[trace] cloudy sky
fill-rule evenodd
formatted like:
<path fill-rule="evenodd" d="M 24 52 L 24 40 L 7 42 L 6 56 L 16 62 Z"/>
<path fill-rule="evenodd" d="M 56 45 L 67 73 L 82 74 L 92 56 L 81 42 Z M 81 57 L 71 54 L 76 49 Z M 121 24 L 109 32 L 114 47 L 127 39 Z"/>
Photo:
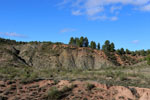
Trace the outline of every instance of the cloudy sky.
<path fill-rule="evenodd" d="M 68 43 L 70 36 L 77 37 L 84 36 L 88 37 L 90 41 L 94 40 L 103 44 L 105 40 L 109 40 L 116 44 L 116 48 L 120 48 L 122 47 L 127 48 L 131 50 L 142 49 L 150 49 L 150 38 L 149 40 L 150 34 L 150 0 L 0 0 L 0 37 L 14 39 L 20 41 L 35 41 L 33 40 L 42 41 L 51 41 L 55 42 L 58 41 Z"/>

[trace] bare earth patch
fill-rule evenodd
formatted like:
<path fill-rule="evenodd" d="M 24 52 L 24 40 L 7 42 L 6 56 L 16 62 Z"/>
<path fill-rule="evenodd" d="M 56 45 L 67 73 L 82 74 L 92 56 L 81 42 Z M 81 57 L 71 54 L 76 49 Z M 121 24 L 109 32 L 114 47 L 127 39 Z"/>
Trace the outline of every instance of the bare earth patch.
<path fill-rule="evenodd" d="M 0 100 L 150 100 L 150 89 L 133 87 L 114 86 L 109 86 L 90 81 L 71 81 L 63 80 L 56 82 L 53 80 L 38 80 L 31 83 L 22 84 L 19 80 L 12 81 L 8 80 L 6 81 L 0 81 Z M 56 94 L 51 90 L 52 86 L 56 88 L 58 93 L 60 93 L 57 97 L 49 99 L 48 96 L 54 97 L 52 96 Z M 48 92 L 54 93 L 52 94 L 48 94 Z"/>

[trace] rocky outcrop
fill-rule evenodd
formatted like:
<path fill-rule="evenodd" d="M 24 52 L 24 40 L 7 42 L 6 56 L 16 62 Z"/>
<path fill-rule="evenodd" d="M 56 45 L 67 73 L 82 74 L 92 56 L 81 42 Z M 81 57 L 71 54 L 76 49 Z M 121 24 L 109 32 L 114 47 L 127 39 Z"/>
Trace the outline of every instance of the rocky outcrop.
<path fill-rule="evenodd" d="M 126 65 L 127 61 L 128 62 L 130 62 L 129 64 L 131 64 L 131 60 L 136 60 L 130 58 L 129 61 L 126 58 L 126 61 L 121 61 L 121 60 L 117 54 L 116 54 L 112 57 L 109 56 L 109 57 L 105 55 L 103 51 L 84 47 L 79 47 L 61 44 L 56 44 L 45 42 L 47 43 L 42 42 L 44 43 L 29 43 L 19 44 L 8 45 L 10 44 L 0 46 L 0 67 L 11 66 L 21 67 L 22 66 L 30 66 L 38 68 L 64 68 L 71 69 L 75 68 L 90 69 L 98 69 L 102 67 L 113 66 L 115 61 L 116 63 L 118 63 L 122 65 Z M 110 58 L 112 58 L 112 62 L 111 60 Z M 116 61 L 113 60 L 117 59 Z"/>
<path fill-rule="evenodd" d="M 0 54 L 3 56 L 0 56 L 0 61 L 1 65 L 0 66 L 4 65 L 4 63 L 8 62 L 13 64 L 18 63 L 20 63 L 16 65 L 21 66 L 21 64 L 25 66 L 31 66 L 39 68 L 48 68 L 46 67 L 55 68 L 65 68 L 70 69 L 74 68 L 93 69 L 98 69 L 102 67 L 103 66 L 108 66 L 113 64 L 105 59 L 105 55 L 102 51 L 90 49 L 91 48 L 81 48 L 65 45 L 59 45 L 44 43 L 40 43 L 38 44 L 33 44 L 15 45 L 3 46 L 3 51 L 2 48 Z M 10 62 L 11 61 L 13 62 Z"/>

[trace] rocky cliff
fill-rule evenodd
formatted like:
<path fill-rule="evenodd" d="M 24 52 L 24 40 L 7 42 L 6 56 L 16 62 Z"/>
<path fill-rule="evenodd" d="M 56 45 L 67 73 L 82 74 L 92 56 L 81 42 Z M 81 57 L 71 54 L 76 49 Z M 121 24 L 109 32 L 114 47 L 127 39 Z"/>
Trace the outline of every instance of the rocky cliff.
<path fill-rule="evenodd" d="M 31 66 L 40 68 L 41 66 L 42 68 L 46 67 L 57 68 L 55 67 L 74 68 L 89 68 L 93 69 L 93 68 L 97 69 L 103 66 L 113 65 L 110 62 L 105 59 L 105 55 L 102 51 L 94 50 L 93 50 L 89 48 L 80 48 L 71 46 L 63 45 L 61 43 L 61 45 L 45 43 L 41 43 L 39 44 L 30 44 L 12 45 L 5 45 L 1 46 L 0 53 L 0 66 L 6 66 L 10 65 L 17 66 Z"/>
<path fill-rule="evenodd" d="M 45 42 L 39 43 L 41 42 L 26 43 L 20 42 L 22 43 L 16 42 L 12 43 L 10 42 L 7 43 L 3 42 L 5 43 L 0 43 L 0 67 L 11 66 L 21 67 L 22 66 L 31 66 L 39 68 L 43 68 L 47 67 L 54 68 L 60 68 L 58 67 L 71 69 L 74 68 L 94 69 L 98 69 L 105 66 L 111 66 L 115 65 L 114 62 L 121 64 L 119 65 L 132 64 L 131 60 L 132 61 L 138 61 L 135 59 L 130 57 L 130 59 L 127 59 L 123 61 L 122 62 L 121 57 L 116 54 L 114 55 L 111 54 L 109 57 L 105 55 L 105 54 L 103 51 L 89 48 L 66 45 L 58 43 Z"/>

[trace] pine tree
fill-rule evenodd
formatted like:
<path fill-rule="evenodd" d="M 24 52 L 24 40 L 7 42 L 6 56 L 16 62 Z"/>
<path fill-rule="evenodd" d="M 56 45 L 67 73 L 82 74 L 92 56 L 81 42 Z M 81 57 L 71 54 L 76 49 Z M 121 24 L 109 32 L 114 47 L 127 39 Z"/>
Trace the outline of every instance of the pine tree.
<path fill-rule="evenodd" d="M 80 42 L 79 38 L 75 38 L 75 44 L 80 47 Z"/>
<path fill-rule="evenodd" d="M 110 44 L 110 51 L 113 52 L 115 51 L 115 46 L 113 42 Z"/>
<path fill-rule="evenodd" d="M 108 40 L 107 39 L 102 47 L 102 50 L 108 52 L 110 51 L 110 41 Z"/>
<path fill-rule="evenodd" d="M 93 42 L 93 49 L 96 49 L 96 44 L 97 43 Z"/>
<path fill-rule="evenodd" d="M 80 37 L 80 47 L 83 47 L 84 37 Z"/>
<path fill-rule="evenodd" d="M 141 54 L 139 55 L 146 56 L 146 51 L 145 50 L 141 50 L 140 53 Z"/>
<path fill-rule="evenodd" d="M 75 44 L 74 38 L 72 37 L 71 36 L 69 44 L 71 45 Z"/>
<path fill-rule="evenodd" d="M 88 47 L 89 44 L 88 39 L 86 36 L 84 39 L 84 44 L 83 45 L 84 47 Z"/>
<path fill-rule="evenodd" d="M 122 48 L 120 49 L 121 55 L 125 54 L 124 48 Z"/>
<path fill-rule="evenodd" d="M 98 43 L 97 48 L 99 51 L 100 49 L 100 43 Z"/>
<path fill-rule="evenodd" d="M 131 54 L 131 50 L 130 52 L 127 48 L 126 50 L 126 54 Z"/>
<path fill-rule="evenodd" d="M 150 49 L 148 49 L 146 54 L 149 55 L 150 55 Z"/>
<path fill-rule="evenodd" d="M 93 41 L 91 41 L 90 46 L 92 49 L 96 49 L 96 43 Z"/>
<path fill-rule="evenodd" d="M 116 52 L 118 55 L 121 55 L 121 53 L 120 49 L 117 49 Z"/>

